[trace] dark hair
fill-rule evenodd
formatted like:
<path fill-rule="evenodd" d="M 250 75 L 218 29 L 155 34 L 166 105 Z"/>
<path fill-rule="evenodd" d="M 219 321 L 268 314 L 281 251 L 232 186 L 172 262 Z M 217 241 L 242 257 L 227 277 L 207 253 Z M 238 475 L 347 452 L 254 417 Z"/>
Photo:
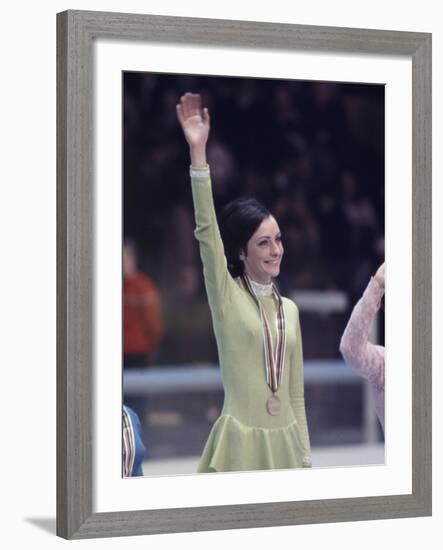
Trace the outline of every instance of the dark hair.
<path fill-rule="evenodd" d="M 220 232 L 223 243 L 229 271 L 233 277 L 237 277 L 243 274 L 244 268 L 243 262 L 239 257 L 242 251 L 246 254 L 246 247 L 249 240 L 258 228 L 264 219 L 268 218 L 271 214 L 267 208 L 255 199 L 249 198 L 240 198 L 232 201 L 225 206 L 222 210 L 219 217 L 219 224 Z"/>

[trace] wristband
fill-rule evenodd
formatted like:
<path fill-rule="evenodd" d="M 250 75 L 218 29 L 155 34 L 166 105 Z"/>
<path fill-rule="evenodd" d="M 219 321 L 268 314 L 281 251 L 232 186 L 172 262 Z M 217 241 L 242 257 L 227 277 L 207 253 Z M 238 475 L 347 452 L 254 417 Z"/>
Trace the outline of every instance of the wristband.
<path fill-rule="evenodd" d="M 210 175 L 209 165 L 206 164 L 205 166 L 199 167 L 194 166 L 190 165 L 190 174 L 191 178 L 196 179 L 207 179 Z"/>

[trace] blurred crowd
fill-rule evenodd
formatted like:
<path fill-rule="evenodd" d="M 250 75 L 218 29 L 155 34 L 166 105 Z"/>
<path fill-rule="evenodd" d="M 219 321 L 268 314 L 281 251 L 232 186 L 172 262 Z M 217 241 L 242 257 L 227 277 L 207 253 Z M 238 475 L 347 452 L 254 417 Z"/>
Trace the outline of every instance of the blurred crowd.
<path fill-rule="evenodd" d="M 208 154 L 217 213 L 230 199 L 239 196 L 253 196 L 265 204 L 275 216 L 282 231 L 285 252 L 279 284 L 284 295 L 300 289 L 324 290 L 337 289 L 346 292 L 352 304 L 359 296 L 384 255 L 384 87 L 380 85 L 138 73 L 127 72 L 123 77 L 124 181 L 123 189 L 124 235 L 136 243 L 140 268 L 174 303 L 189 302 L 205 294 L 197 245 L 193 235 L 194 224 L 189 175 L 189 153 L 177 121 L 175 106 L 181 95 L 188 91 L 201 93 L 211 115 L 211 131 Z"/>

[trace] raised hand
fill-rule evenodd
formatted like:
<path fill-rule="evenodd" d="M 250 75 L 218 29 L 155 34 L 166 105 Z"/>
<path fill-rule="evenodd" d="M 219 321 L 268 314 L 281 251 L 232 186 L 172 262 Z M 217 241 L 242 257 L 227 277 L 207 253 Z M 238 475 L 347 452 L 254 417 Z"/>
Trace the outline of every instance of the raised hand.
<path fill-rule="evenodd" d="M 208 139 L 210 126 L 210 117 L 207 109 L 202 109 L 202 103 L 200 94 L 187 93 L 180 98 L 180 103 L 176 106 L 177 116 L 184 133 L 186 140 L 190 147 L 192 164 L 206 164 L 206 144 Z"/>
<path fill-rule="evenodd" d="M 385 286 L 385 263 L 383 262 L 377 270 L 374 276 L 374 277 L 383 289 Z"/>

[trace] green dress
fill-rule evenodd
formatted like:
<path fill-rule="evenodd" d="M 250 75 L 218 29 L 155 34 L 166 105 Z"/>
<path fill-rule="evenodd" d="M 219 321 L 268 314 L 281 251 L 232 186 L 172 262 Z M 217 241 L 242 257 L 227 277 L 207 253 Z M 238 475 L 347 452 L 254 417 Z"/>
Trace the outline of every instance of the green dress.
<path fill-rule="evenodd" d="M 305 410 L 302 347 L 298 310 L 294 302 L 282 297 L 286 324 L 286 348 L 283 377 L 277 394 L 282 404 L 280 415 L 272 416 L 267 412 L 266 403 L 272 392 L 266 381 L 265 360 L 261 320 L 258 308 L 252 297 L 229 273 L 214 208 L 209 170 L 191 167 L 192 190 L 196 223 L 195 235 L 199 243 L 205 282 L 217 345 L 224 390 L 224 402 L 221 414 L 214 424 L 206 444 L 198 466 L 198 472 L 239 471 L 290 468 L 299 468 L 310 462 L 310 445 Z M 264 308 L 275 339 L 276 306 L 273 296 L 261 296 L 260 300 Z"/>

